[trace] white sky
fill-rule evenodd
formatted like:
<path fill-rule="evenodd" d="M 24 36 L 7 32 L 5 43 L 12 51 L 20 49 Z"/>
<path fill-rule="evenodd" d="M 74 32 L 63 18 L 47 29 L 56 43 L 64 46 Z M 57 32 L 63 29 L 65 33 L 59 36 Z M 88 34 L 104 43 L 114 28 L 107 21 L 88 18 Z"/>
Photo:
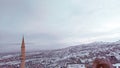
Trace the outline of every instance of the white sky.
<path fill-rule="evenodd" d="M 120 40 L 120 30 L 119 32 L 120 26 L 120 0 L 1 0 L 0 3 L 0 49 L 5 50 L 11 50 L 13 48 L 17 49 L 19 45 L 16 45 L 16 43 L 21 43 L 21 39 L 24 34 L 25 38 L 25 39 L 27 43 L 32 43 L 31 45 L 29 44 L 30 45 L 27 44 L 29 50 L 30 49 L 50 49 L 66 47 L 75 45 L 83 43 L 87 43 L 97 41 L 115 41 Z M 10 44 L 14 44 L 14 45 L 8 45 Z M 10 46 L 10 48 L 5 48 L 8 47 L 9 47 Z"/>

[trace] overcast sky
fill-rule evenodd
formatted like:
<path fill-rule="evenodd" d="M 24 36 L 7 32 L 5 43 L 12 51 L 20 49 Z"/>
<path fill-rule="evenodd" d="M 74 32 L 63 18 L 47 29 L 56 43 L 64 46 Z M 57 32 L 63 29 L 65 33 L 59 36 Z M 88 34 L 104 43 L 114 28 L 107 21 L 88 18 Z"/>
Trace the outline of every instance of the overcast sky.
<path fill-rule="evenodd" d="M 50 49 L 61 48 L 80 44 L 84 43 L 88 43 L 96 41 L 105 41 L 107 42 L 120 40 L 120 0 L 0 0 L 0 50 L 5 51 L 20 50 L 20 44 L 22 40 L 22 36 L 24 35 L 27 48 L 28 49 Z"/>

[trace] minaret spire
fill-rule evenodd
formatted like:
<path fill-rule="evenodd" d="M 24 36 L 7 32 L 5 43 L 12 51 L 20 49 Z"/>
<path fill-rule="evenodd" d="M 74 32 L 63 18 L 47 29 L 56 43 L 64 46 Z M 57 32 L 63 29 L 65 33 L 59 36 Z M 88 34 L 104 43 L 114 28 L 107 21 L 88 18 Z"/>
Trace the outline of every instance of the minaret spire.
<path fill-rule="evenodd" d="M 23 35 L 22 42 L 21 48 L 25 48 L 24 36 Z"/>
<path fill-rule="evenodd" d="M 21 50 L 21 61 L 20 68 L 25 68 L 25 57 L 26 59 L 25 50 L 25 46 L 24 35 L 22 39 Z"/>

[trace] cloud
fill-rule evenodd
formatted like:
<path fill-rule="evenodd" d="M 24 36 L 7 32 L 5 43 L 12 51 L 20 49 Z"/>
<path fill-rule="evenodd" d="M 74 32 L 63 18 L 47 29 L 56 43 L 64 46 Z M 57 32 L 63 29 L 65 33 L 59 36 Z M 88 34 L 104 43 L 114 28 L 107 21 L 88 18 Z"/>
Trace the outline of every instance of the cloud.
<path fill-rule="evenodd" d="M 35 46 L 35 48 L 39 47 L 40 49 L 43 48 L 50 48 L 64 47 L 81 43 L 87 42 L 107 40 L 108 41 L 114 40 L 118 40 L 120 38 L 116 38 L 118 37 L 120 24 L 119 25 L 120 19 L 119 21 L 120 15 L 120 4 L 119 0 L 98 0 L 100 1 L 94 0 L 62 0 L 58 1 L 54 0 L 48 1 L 50 0 L 33 0 L 35 1 L 29 0 L 19 0 L 21 1 L 15 0 L 9 0 L 11 1 L 3 0 L 5 1 L 0 1 L 0 21 L 1 25 L 0 26 L 0 30 L 2 34 L 0 35 L 1 39 L 0 38 L 1 43 L 6 42 L 21 42 L 21 38 L 23 34 L 24 36 L 25 34 L 26 42 L 30 42 L 35 43 L 34 46 L 30 45 L 29 47 L 31 48 Z M 60 45 L 58 46 L 56 47 L 56 45 Z M 112 38 L 111 36 L 112 34 Z"/>

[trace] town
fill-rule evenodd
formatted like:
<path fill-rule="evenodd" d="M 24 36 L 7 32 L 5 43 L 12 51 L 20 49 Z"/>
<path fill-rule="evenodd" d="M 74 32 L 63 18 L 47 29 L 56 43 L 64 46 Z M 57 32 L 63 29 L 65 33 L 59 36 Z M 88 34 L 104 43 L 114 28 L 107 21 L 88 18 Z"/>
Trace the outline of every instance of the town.
<path fill-rule="evenodd" d="M 54 68 L 120 68 L 120 61 L 118 60 L 117 59 L 115 56 L 105 56 L 107 57 L 98 58 L 100 57 L 93 58 L 95 59 L 91 61 L 93 62 L 83 62 L 79 59 L 81 58 L 70 58 L 70 60 L 66 60 L 65 62 L 65 60 L 60 62 L 63 64 L 61 65 L 58 64 L 54 66 Z M 33 59 L 33 57 L 34 56 L 34 58 L 35 59 L 39 58 L 41 57 L 37 57 L 33 55 L 31 56 L 26 56 L 26 52 L 25 45 L 24 37 L 23 37 L 21 45 L 21 55 L 19 56 L 9 58 L 2 60 L 1 58 L 0 61 L 0 68 L 35 68 L 33 67 L 37 68 L 49 68 L 49 67 L 46 66 L 45 64 L 33 62 L 35 61 L 33 60 L 34 61 L 28 61 L 27 59 L 31 58 L 32 57 Z M 11 60 L 12 61 L 16 61 L 18 60 L 21 62 L 13 62 L 16 64 L 12 64 Z M 10 62 L 7 64 L 1 64 L 3 62 L 7 62 L 5 63 Z M 44 62 L 48 61 L 46 60 L 47 61 L 42 61 Z M 11 61 L 11 65 L 10 63 Z M 53 67 L 50 67 L 51 68 Z"/>

